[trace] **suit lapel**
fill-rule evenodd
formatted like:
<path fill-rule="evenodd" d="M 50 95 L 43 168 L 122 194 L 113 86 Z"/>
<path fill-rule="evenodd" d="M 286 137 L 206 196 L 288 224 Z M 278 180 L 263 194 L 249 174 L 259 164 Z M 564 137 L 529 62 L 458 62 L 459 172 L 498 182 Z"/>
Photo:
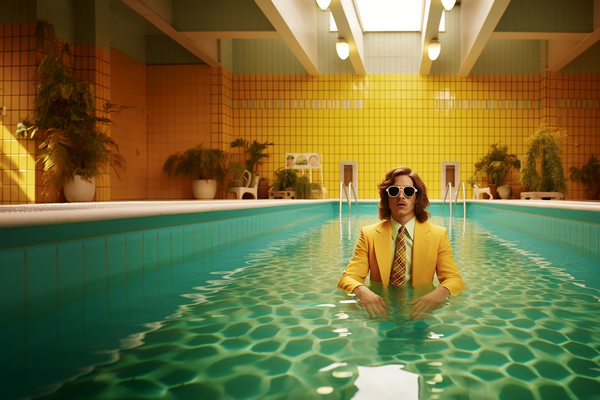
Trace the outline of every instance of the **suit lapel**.
<path fill-rule="evenodd" d="M 418 282 L 422 281 L 422 275 L 424 271 L 424 268 L 429 250 L 431 238 L 429 223 L 416 221 L 415 225 L 413 245 L 412 275 L 412 280 Z"/>
<path fill-rule="evenodd" d="M 390 272 L 392 260 L 391 225 L 390 221 L 386 220 L 374 229 L 379 233 L 373 238 L 374 242 L 375 253 L 382 281 L 385 286 L 389 283 Z"/>

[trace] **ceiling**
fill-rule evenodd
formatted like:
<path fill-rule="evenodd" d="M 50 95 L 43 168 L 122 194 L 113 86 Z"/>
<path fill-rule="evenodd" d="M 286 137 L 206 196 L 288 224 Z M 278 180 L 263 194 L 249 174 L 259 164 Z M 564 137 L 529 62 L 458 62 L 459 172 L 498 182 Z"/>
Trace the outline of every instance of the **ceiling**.
<path fill-rule="evenodd" d="M 313 0 L 111 0 L 111 12 L 137 26 L 147 34 L 166 34 L 190 52 L 211 66 L 221 66 L 220 39 L 282 39 L 309 75 L 320 75 L 318 43 L 317 16 L 321 11 Z M 462 0 L 449 12 L 461 14 L 456 38 L 461 42 L 456 47 L 459 64 L 457 76 L 468 76 L 490 41 L 536 40 L 543 44 L 543 70 L 559 71 L 600 41 L 600 0 Z M 378 33 L 363 32 L 361 17 L 353 0 L 332 0 L 329 9 L 335 20 L 338 30 L 338 36 L 347 40 L 350 46 L 349 60 L 356 74 L 370 74 L 365 62 L 365 38 Z M 419 69 L 421 75 L 431 74 L 432 63 L 427 54 L 427 47 L 430 41 L 440 36 L 438 29 L 444 9 L 440 0 L 423 0 L 423 15 L 420 36 Z"/>

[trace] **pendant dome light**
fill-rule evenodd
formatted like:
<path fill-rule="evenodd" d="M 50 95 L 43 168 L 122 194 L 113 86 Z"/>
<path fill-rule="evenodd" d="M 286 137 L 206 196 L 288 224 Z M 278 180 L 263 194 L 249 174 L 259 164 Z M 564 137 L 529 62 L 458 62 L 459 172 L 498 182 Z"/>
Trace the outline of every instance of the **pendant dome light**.
<path fill-rule="evenodd" d="M 456 0 L 441 0 L 443 6 L 446 11 L 451 11 L 454 6 L 456 2 Z"/>
<path fill-rule="evenodd" d="M 343 60 L 347 59 L 349 55 L 349 51 L 350 51 L 348 42 L 344 39 L 342 38 L 338 38 L 336 45 L 336 50 L 339 57 Z"/>
<path fill-rule="evenodd" d="M 431 61 L 433 61 L 437 59 L 438 58 L 441 51 L 441 45 L 438 39 L 437 38 L 432 40 L 431 40 L 428 45 L 428 55 Z"/>
<path fill-rule="evenodd" d="M 317 3 L 320 8 L 324 11 L 328 9 L 331 2 L 331 0 L 316 0 Z M 449 0 L 445 0 L 447 1 Z"/>

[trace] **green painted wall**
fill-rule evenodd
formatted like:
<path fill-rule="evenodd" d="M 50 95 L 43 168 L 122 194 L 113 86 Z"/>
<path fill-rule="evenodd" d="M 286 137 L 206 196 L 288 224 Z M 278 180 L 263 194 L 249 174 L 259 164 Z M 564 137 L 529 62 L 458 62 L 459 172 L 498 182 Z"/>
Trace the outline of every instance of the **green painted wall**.
<path fill-rule="evenodd" d="M 330 11 L 317 11 L 318 43 L 318 67 L 321 74 L 354 74 L 355 72 L 351 62 L 349 58 L 345 60 L 341 60 L 337 55 L 335 47 L 339 33 L 329 31 L 330 19 Z"/>
<path fill-rule="evenodd" d="M 95 45 L 105 50 L 110 51 L 110 6 L 108 0 L 77 0 L 75 3 L 75 39 L 74 44 L 81 45 Z"/>
<path fill-rule="evenodd" d="M 600 42 L 596 42 L 596 43 L 574 60 L 562 69 L 560 72 L 571 73 L 600 73 Z"/>
<path fill-rule="evenodd" d="M 36 11 L 36 0 L 0 0 L 0 23 L 24 23 L 35 22 L 37 18 Z"/>
<path fill-rule="evenodd" d="M 436 75 L 453 75 L 457 74 L 460 68 L 460 53 L 461 49 L 460 42 L 460 7 L 456 6 L 451 12 L 445 12 L 445 32 L 440 32 L 438 38 L 441 44 L 441 49 L 440 56 L 432 63 L 431 74 Z"/>
<path fill-rule="evenodd" d="M 146 61 L 148 65 L 161 64 L 161 65 L 172 64 L 206 64 L 204 62 L 192 54 L 168 36 L 164 35 L 150 35 L 146 37 Z"/>
<path fill-rule="evenodd" d="M 307 74 L 307 72 L 282 39 L 254 39 L 252 40 L 233 40 L 233 74 Z"/>
<path fill-rule="evenodd" d="M 233 71 L 233 40 L 229 39 L 219 39 L 220 53 L 220 61 L 223 66 L 229 71 Z"/>
<path fill-rule="evenodd" d="M 271 24 L 253 0 L 220 0 L 216 1 L 180 0 L 173 0 L 173 25 L 177 30 L 184 31 L 196 30 L 205 31 L 273 31 L 275 30 Z"/>
<path fill-rule="evenodd" d="M 498 74 L 505 75 L 509 75 L 513 74 L 518 75 L 537 74 L 541 73 L 540 66 L 540 41 L 536 40 L 489 40 L 472 70 L 470 74 L 477 75 L 493 75 Z"/>
<path fill-rule="evenodd" d="M 57 36 L 62 39 L 70 43 L 75 43 L 75 7 L 74 0 L 37 0 L 37 19 L 45 20 L 54 25 Z"/>
<path fill-rule="evenodd" d="M 573 32 L 591 32 L 593 29 L 593 0 L 512 0 L 509 4 L 506 11 L 503 15 L 496 28 L 495 31 L 512 31 L 543 32 L 550 31 Z"/>
<path fill-rule="evenodd" d="M 146 64 L 146 37 L 144 33 L 137 30 L 126 22 L 111 14 L 110 33 L 110 43 L 111 47 L 144 64 Z"/>

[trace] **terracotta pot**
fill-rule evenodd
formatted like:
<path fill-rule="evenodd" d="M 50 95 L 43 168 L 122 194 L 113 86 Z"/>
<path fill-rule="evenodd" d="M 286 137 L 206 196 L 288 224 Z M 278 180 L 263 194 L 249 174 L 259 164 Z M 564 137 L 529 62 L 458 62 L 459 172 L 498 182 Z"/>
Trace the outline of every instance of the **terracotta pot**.
<path fill-rule="evenodd" d="M 215 198 L 217 189 L 217 180 L 192 180 L 192 186 L 193 194 L 196 199 L 205 199 L 209 200 Z"/>
<path fill-rule="evenodd" d="M 91 177 L 91 181 L 87 181 L 77 174 L 74 179 L 70 179 L 64 186 L 63 188 L 66 200 L 69 202 L 89 202 L 93 200 L 95 193 L 95 177 Z"/>
<path fill-rule="evenodd" d="M 512 186 L 512 198 L 515 199 L 520 199 L 520 195 L 522 191 L 523 191 L 521 186 L 517 185 L 518 186 Z"/>
<path fill-rule="evenodd" d="M 268 199 L 269 197 L 269 186 L 268 181 L 264 180 L 260 180 L 262 181 L 259 181 L 258 190 L 258 199 Z"/>
<path fill-rule="evenodd" d="M 490 189 L 491 194 L 493 199 L 499 199 L 500 197 L 497 191 L 497 185 L 495 184 L 489 184 L 488 186 Z"/>

